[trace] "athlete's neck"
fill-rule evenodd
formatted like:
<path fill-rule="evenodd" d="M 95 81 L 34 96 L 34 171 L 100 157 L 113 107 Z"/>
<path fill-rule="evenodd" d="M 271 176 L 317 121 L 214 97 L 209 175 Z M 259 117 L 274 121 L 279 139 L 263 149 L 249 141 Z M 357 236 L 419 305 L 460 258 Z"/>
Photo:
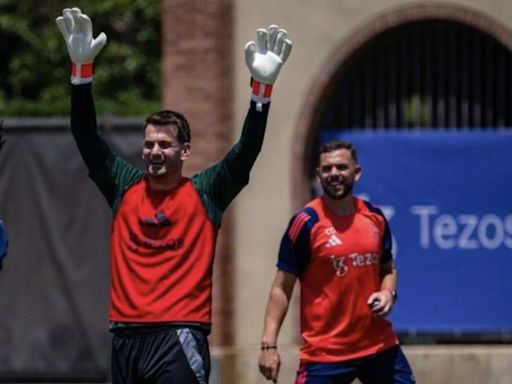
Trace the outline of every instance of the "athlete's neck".
<path fill-rule="evenodd" d="M 352 215 L 355 211 L 355 207 L 353 197 L 351 194 L 342 199 L 334 199 L 326 195 L 323 195 L 322 198 L 324 202 L 327 206 L 331 212 L 337 215 Z"/>
<path fill-rule="evenodd" d="M 169 175 L 165 177 L 160 177 L 149 175 L 148 179 L 150 188 L 154 190 L 171 190 L 175 188 L 179 184 L 183 177 L 181 173 L 174 175 Z"/>

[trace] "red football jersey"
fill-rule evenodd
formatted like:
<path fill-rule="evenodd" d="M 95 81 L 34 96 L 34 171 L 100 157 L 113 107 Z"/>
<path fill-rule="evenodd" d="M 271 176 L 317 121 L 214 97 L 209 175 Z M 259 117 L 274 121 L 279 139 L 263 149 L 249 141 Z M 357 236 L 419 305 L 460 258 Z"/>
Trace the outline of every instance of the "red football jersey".
<path fill-rule="evenodd" d="M 316 198 L 293 217 L 282 241 L 279 257 L 278 268 L 297 275 L 301 284 L 301 331 L 304 343 L 300 353 L 301 360 L 311 362 L 338 362 L 370 355 L 386 349 L 398 344 L 398 340 L 389 321 L 383 318 L 374 317 L 367 303 L 369 296 L 374 292 L 380 290 L 380 265 L 391 260 L 391 236 L 386 219 L 380 210 L 367 202 L 354 197 L 355 213 L 350 215 L 336 215 L 329 211 L 322 198 Z"/>
<path fill-rule="evenodd" d="M 190 179 L 183 178 L 179 186 L 170 192 L 153 190 L 148 187 L 147 179 L 143 178 L 127 190 L 114 217 L 112 229 L 111 254 L 111 265 L 112 275 L 110 320 L 117 322 L 192 322 L 211 323 L 211 304 L 212 270 L 217 230 L 209 218 L 203 204 Z"/>
<path fill-rule="evenodd" d="M 270 103 L 264 104 L 260 110 L 255 102 L 251 101 L 239 139 L 219 162 L 213 164 L 193 175 L 191 179 L 183 178 L 179 186 L 170 191 L 157 191 L 148 187 L 146 173 L 115 154 L 99 133 L 90 83 L 72 86 L 71 119 L 71 131 L 91 177 L 112 209 L 113 217 L 111 240 L 111 303 L 109 315 L 113 327 L 142 323 L 168 323 L 173 322 L 198 323 L 208 332 L 211 321 L 212 268 L 217 236 L 225 210 L 241 190 L 248 184 L 250 172 L 262 147 Z"/>

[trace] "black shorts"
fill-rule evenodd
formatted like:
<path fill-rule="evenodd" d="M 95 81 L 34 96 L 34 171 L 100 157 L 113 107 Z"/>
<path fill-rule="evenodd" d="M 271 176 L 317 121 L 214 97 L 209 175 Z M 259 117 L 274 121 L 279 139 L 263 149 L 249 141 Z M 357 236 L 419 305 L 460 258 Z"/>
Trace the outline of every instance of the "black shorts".
<path fill-rule="evenodd" d="M 199 329 L 191 327 L 179 327 L 162 325 L 158 326 L 119 328 L 113 331 L 114 335 L 112 341 L 112 384 L 148 383 L 185 384 L 208 384 L 210 369 L 210 358 L 207 334 Z"/>
<path fill-rule="evenodd" d="M 350 384 L 357 378 L 364 384 L 415 384 L 416 382 L 411 368 L 400 346 L 396 346 L 373 355 L 337 363 L 308 363 L 302 364 L 297 374 L 296 384 Z"/>

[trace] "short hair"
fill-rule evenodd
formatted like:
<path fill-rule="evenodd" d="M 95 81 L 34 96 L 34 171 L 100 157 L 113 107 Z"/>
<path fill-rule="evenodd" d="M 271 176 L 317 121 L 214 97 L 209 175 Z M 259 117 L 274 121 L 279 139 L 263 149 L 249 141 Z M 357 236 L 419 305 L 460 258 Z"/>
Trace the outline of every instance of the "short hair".
<path fill-rule="evenodd" d="M 185 143 L 190 143 L 191 139 L 191 134 L 189 124 L 185 117 L 180 113 L 175 111 L 169 110 L 164 110 L 157 112 L 150 115 L 145 119 L 144 131 L 148 125 L 163 126 L 174 125 L 178 130 L 177 140 L 182 144 Z"/>
<path fill-rule="evenodd" d="M 318 154 L 318 162 L 320 162 L 320 158 L 322 154 L 330 152 L 341 149 L 345 149 L 350 151 L 352 157 L 356 163 L 358 163 L 357 154 L 356 150 L 354 146 L 351 142 L 344 140 L 333 140 L 326 142 L 321 145 Z"/>

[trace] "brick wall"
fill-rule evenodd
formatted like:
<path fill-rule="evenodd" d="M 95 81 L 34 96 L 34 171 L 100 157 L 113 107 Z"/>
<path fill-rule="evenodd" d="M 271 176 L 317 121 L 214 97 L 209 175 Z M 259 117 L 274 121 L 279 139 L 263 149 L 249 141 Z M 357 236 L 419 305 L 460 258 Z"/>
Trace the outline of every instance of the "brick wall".
<path fill-rule="evenodd" d="M 185 175 L 189 175 L 222 158 L 232 144 L 232 118 L 233 86 L 232 45 L 233 36 L 232 21 L 233 6 L 231 0 L 162 0 L 162 22 L 162 77 L 163 81 L 162 98 L 164 107 L 179 111 L 185 115 L 190 124 L 192 133 L 192 148 L 191 157 L 185 165 Z M 232 301 L 231 297 L 232 283 L 232 242 L 231 217 L 228 210 L 224 218 L 217 248 L 217 257 L 214 269 L 213 331 L 209 341 L 214 345 L 230 345 L 233 339 L 232 326 Z"/>

